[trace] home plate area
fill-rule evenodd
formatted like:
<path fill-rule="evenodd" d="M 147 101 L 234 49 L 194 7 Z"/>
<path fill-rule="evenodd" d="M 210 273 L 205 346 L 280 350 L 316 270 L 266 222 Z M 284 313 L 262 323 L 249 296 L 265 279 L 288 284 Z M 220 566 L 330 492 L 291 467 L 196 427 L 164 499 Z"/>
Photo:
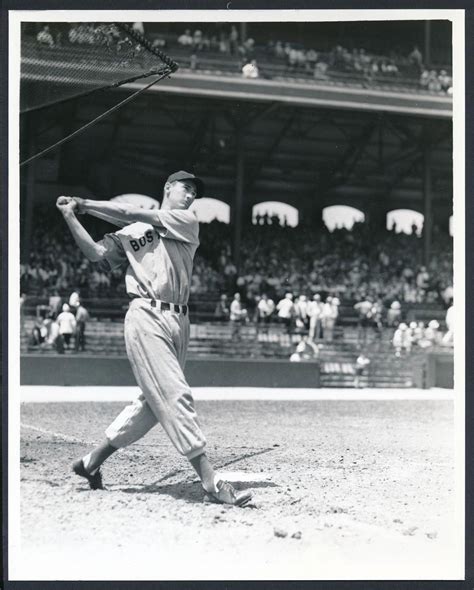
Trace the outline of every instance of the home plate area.
<path fill-rule="evenodd" d="M 23 579 L 384 579 L 437 579 L 457 573 L 454 552 L 457 540 L 450 527 L 454 519 L 453 400 L 431 394 L 431 399 L 266 399 L 256 391 L 255 399 L 209 399 L 200 395 L 195 403 L 208 441 L 207 453 L 221 475 L 238 489 L 252 489 L 255 498 L 246 509 L 203 503 L 205 493 L 185 459 L 177 454 L 158 425 L 137 443 L 115 454 L 103 467 L 105 491 L 90 491 L 86 482 L 71 473 L 71 463 L 103 438 L 103 430 L 123 407 L 123 402 L 90 401 L 21 403 L 21 552 L 11 571 L 23 571 Z M 186 568 L 181 557 L 186 554 Z"/>

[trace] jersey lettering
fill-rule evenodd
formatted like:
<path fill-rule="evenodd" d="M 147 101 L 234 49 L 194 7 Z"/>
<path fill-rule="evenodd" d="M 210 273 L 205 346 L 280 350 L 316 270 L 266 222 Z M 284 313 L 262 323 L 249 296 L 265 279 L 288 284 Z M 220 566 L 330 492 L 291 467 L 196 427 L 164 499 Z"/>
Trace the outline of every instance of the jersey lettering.
<path fill-rule="evenodd" d="M 153 234 L 152 230 L 148 230 L 145 234 L 145 235 L 137 239 L 133 239 L 129 240 L 129 242 L 134 251 L 136 252 L 140 250 L 140 248 L 145 246 L 147 242 L 149 243 L 153 242 Z"/>

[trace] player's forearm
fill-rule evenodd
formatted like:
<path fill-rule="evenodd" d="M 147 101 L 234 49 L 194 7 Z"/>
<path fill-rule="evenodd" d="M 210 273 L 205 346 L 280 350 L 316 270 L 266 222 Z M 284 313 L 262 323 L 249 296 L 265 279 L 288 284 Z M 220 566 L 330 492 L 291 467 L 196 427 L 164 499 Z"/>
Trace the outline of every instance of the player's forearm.
<path fill-rule="evenodd" d="M 73 212 L 69 212 L 63 216 L 67 224 L 76 243 L 79 247 L 84 255 L 92 262 L 96 262 L 105 257 L 105 248 L 100 244 L 95 242 L 78 220 Z"/>
<path fill-rule="evenodd" d="M 100 212 L 94 211 L 96 212 L 89 212 L 89 214 L 97 218 L 105 221 L 121 228 L 129 224 L 128 223 L 128 222 L 118 219 L 112 215 L 106 213 Z"/>
<path fill-rule="evenodd" d="M 155 210 L 147 210 L 130 204 L 122 203 L 112 203 L 108 201 L 98 201 L 86 199 L 81 202 L 80 207 L 82 212 L 97 216 L 106 215 L 116 221 L 125 224 L 129 224 L 135 222 L 141 222 L 150 223 L 156 226 L 160 226 L 159 213 Z"/>

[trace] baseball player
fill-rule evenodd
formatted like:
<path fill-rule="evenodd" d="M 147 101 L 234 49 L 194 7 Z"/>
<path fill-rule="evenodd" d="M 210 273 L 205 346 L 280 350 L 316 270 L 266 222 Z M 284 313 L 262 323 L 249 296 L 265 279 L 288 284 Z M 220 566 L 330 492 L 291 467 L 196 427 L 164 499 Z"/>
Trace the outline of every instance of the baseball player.
<path fill-rule="evenodd" d="M 199 225 L 196 217 L 189 209 L 194 200 L 202 196 L 204 187 L 202 181 L 188 172 L 180 171 L 169 176 L 165 184 L 161 209 L 146 210 L 129 204 L 79 199 L 74 197 L 58 197 L 57 204 L 78 246 L 86 257 L 111 269 L 126 267 L 126 288 L 131 300 L 125 319 L 124 329 L 127 354 L 141 393 L 133 403 L 126 407 L 105 431 L 105 440 L 90 452 L 73 464 L 73 472 L 87 479 L 92 489 L 103 489 L 100 467 L 104 461 L 118 449 L 137 441 L 159 422 L 178 451 L 188 459 L 200 478 L 208 501 L 241 506 L 247 505 L 252 496 L 250 491 L 237 491 L 216 474 L 205 452 L 206 440 L 199 424 L 190 388 L 183 374 L 189 336 L 188 300 L 194 256 L 199 244 Z M 90 214 L 123 227 L 118 231 L 104 236 L 103 240 L 95 242 L 76 217 L 76 213 Z"/>

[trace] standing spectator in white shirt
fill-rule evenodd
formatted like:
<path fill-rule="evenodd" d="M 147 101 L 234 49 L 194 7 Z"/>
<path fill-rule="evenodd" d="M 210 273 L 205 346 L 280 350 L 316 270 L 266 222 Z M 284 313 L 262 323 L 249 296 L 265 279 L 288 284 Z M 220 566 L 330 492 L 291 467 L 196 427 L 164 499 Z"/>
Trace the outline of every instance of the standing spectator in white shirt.
<path fill-rule="evenodd" d="M 313 300 L 308 303 L 309 327 L 309 338 L 313 340 L 322 338 L 322 311 L 323 305 L 319 294 L 313 294 Z"/>
<path fill-rule="evenodd" d="M 370 297 L 363 297 L 362 300 L 355 304 L 354 307 L 358 314 L 358 344 L 365 344 L 367 340 L 367 331 L 369 327 L 372 323 L 373 315 L 373 305 L 372 301 Z"/>
<path fill-rule="evenodd" d="M 290 334 L 292 331 L 292 323 L 294 311 L 293 294 L 291 293 L 286 293 L 284 298 L 279 301 L 276 307 L 278 313 L 278 317 L 280 321 L 285 325 L 287 333 Z"/>
<path fill-rule="evenodd" d="M 297 328 L 302 329 L 307 329 L 309 321 L 308 310 L 308 303 L 306 295 L 301 295 L 295 300 L 294 305 L 294 312 L 296 323 Z"/>
<path fill-rule="evenodd" d="M 268 332 L 268 324 L 275 309 L 275 302 L 264 293 L 261 298 L 257 305 L 257 325 L 262 324 L 264 332 Z"/>
<path fill-rule="evenodd" d="M 401 322 L 394 334 L 392 342 L 395 349 L 395 357 L 401 357 L 402 351 L 410 352 L 412 343 L 411 335 L 407 325 Z"/>
<path fill-rule="evenodd" d="M 322 322 L 323 336 L 324 340 L 332 341 L 334 336 L 334 329 L 336 321 L 338 314 L 338 308 L 339 302 L 338 298 L 336 304 L 333 303 L 333 297 L 328 296 L 325 303 L 323 305 L 321 320 Z"/>
<path fill-rule="evenodd" d="M 66 349 L 68 348 L 71 340 L 71 338 L 75 331 L 76 325 L 76 321 L 74 315 L 71 313 L 69 305 L 65 303 L 62 308 L 62 312 L 58 316 L 56 320 L 59 326 L 59 333 L 63 340 Z"/>
<path fill-rule="evenodd" d="M 239 293 L 235 293 L 234 298 L 230 306 L 230 320 L 232 328 L 231 335 L 232 339 L 240 340 L 241 336 L 240 332 L 241 326 L 245 321 L 247 316 L 247 312 L 243 307 L 241 301 L 241 297 Z"/>
<path fill-rule="evenodd" d="M 75 311 L 80 304 L 80 295 L 79 290 L 77 290 L 72 292 L 69 298 L 69 307 Z M 63 312 L 64 310 L 64 305 L 63 307 Z"/>
<path fill-rule="evenodd" d="M 387 325 L 390 327 L 394 327 L 398 326 L 399 321 L 401 318 L 401 304 L 397 301 L 393 301 L 390 306 L 389 310 L 387 312 Z"/>

